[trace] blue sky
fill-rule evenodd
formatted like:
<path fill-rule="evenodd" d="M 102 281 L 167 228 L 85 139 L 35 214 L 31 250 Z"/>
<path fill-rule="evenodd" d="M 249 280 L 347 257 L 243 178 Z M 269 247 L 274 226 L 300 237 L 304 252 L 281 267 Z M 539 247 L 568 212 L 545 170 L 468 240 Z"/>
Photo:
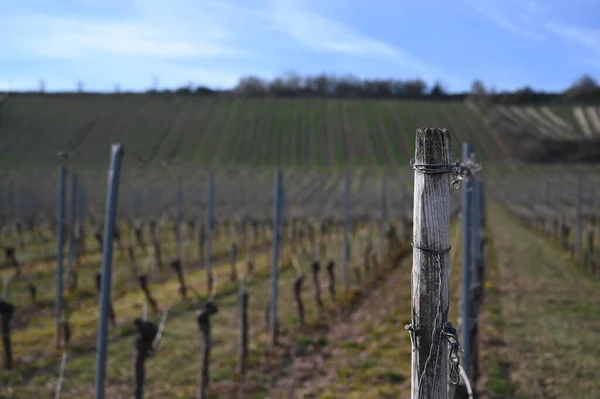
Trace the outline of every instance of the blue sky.
<path fill-rule="evenodd" d="M 40 79 L 44 79 L 48 91 L 74 89 L 78 80 L 82 80 L 86 91 L 112 91 L 118 83 L 123 91 L 149 89 L 155 77 L 159 87 L 177 87 L 190 82 L 218 88 L 232 87 L 241 76 L 250 74 L 268 78 L 293 70 L 303 75 L 325 72 L 341 75 L 350 73 L 360 77 L 422 78 L 431 83 L 439 78 L 450 91 L 466 90 L 476 78 L 497 89 L 513 89 L 527 85 L 537 89 L 562 90 L 584 73 L 600 78 L 600 0 L 590 0 L 221 0 L 0 0 L 2 36 L 0 43 L 0 90 L 29 90 L 38 88 Z"/>

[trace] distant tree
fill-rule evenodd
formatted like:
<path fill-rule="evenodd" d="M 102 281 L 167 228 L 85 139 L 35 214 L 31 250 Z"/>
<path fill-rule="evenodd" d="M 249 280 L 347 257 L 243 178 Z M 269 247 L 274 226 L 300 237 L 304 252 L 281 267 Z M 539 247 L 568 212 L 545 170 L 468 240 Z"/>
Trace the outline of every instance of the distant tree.
<path fill-rule="evenodd" d="M 292 94 L 297 95 L 303 88 L 303 80 L 301 76 L 297 72 L 293 71 L 286 71 L 282 77 L 283 84 L 288 92 Z"/>
<path fill-rule="evenodd" d="M 305 86 L 310 90 L 311 94 L 315 94 L 319 96 L 323 96 L 324 97 L 333 94 L 333 88 L 331 84 L 331 79 L 324 74 L 321 74 L 316 76 L 307 78 L 305 81 Z"/>
<path fill-rule="evenodd" d="M 598 84 L 596 80 L 590 76 L 586 74 L 581 77 L 575 81 L 575 82 L 571 87 L 571 89 L 585 91 L 590 91 L 595 90 L 598 88 Z"/>
<path fill-rule="evenodd" d="M 120 85 L 117 83 L 115 86 L 115 93 L 119 93 L 121 92 Z"/>
<path fill-rule="evenodd" d="M 432 97 L 436 97 L 436 98 L 445 96 L 447 94 L 446 93 L 442 84 L 438 81 L 436 81 L 430 92 L 430 96 Z"/>
<path fill-rule="evenodd" d="M 475 80 L 472 84 L 470 93 L 467 98 L 470 101 L 482 112 L 487 113 L 490 109 L 492 102 L 490 96 L 489 96 L 483 83 L 481 80 Z"/>
<path fill-rule="evenodd" d="M 588 75 L 584 75 L 576 80 L 573 85 L 564 92 L 564 96 L 569 100 L 573 99 L 580 100 L 588 100 L 594 98 L 598 98 L 600 95 L 600 89 L 595 79 Z"/>
<path fill-rule="evenodd" d="M 176 93 L 181 94 L 191 94 L 193 90 L 193 84 L 190 82 L 189 81 L 186 85 L 179 87 L 176 91 Z"/>
<path fill-rule="evenodd" d="M 238 94 L 250 96 L 264 96 L 267 92 L 267 85 L 265 81 L 257 77 L 251 76 L 242 77 L 234 89 L 234 92 Z"/>
<path fill-rule="evenodd" d="M 536 94 L 535 90 L 534 90 L 529 86 L 525 86 L 525 87 L 517 89 L 514 93 L 513 98 L 513 102 L 515 102 L 518 104 L 529 103 L 533 98 Z"/>
<path fill-rule="evenodd" d="M 367 82 L 362 82 L 358 77 L 349 74 L 341 77 L 330 82 L 336 86 L 334 90 L 336 97 L 350 98 L 363 96 L 366 88 Z"/>
<path fill-rule="evenodd" d="M 84 86 L 82 81 L 78 81 L 77 84 L 77 92 L 82 93 L 84 90 Z"/>
<path fill-rule="evenodd" d="M 195 94 L 204 95 L 214 94 L 218 92 L 217 91 L 204 86 L 197 86 L 195 90 L 194 91 Z"/>
<path fill-rule="evenodd" d="M 480 80 L 475 80 L 472 84 L 471 88 L 471 92 L 470 92 L 472 96 L 483 96 L 487 95 L 486 89 L 482 81 Z"/>
<path fill-rule="evenodd" d="M 39 91 L 41 94 L 45 93 L 45 82 L 42 78 L 39 82 Z"/>
<path fill-rule="evenodd" d="M 404 82 L 404 91 L 407 96 L 412 97 L 419 97 L 424 95 L 426 91 L 427 87 L 426 83 L 421 79 L 411 79 L 413 80 L 408 80 Z"/>
<path fill-rule="evenodd" d="M 282 97 L 287 95 L 288 89 L 284 81 L 281 77 L 278 77 L 266 84 L 266 89 L 269 95 L 271 95 L 277 97 Z"/>

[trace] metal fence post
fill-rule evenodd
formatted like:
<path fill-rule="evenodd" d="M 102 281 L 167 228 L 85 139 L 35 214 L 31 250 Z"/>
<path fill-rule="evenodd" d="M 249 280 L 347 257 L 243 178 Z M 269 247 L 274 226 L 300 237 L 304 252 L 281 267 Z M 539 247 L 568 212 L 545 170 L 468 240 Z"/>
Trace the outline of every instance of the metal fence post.
<path fill-rule="evenodd" d="M 204 261 L 208 290 L 207 292 L 210 292 L 212 288 L 212 267 L 211 263 L 212 253 L 212 242 L 214 226 L 214 177 L 211 171 L 208 176 L 207 208 L 206 211 L 206 228 L 205 253 L 204 252 L 205 257 Z"/>
<path fill-rule="evenodd" d="M 344 188 L 343 211 L 344 224 L 343 237 L 344 242 L 343 245 L 343 267 L 342 271 L 343 277 L 344 289 L 347 291 L 349 287 L 349 273 L 350 251 L 350 241 L 349 237 L 350 223 L 350 173 L 346 173 L 344 177 Z"/>
<path fill-rule="evenodd" d="M 175 229 L 176 251 L 176 258 L 183 259 L 181 236 L 182 210 L 182 204 L 183 198 L 181 177 L 178 173 L 177 178 L 177 187 L 175 197 Z"/>
<path fill-rule="evenodd" d="M 463 181 L 462 192 L 462 211 L 463 217 L 462 221 L 463 237 L 462 260 L 462 310 L 461 343 L 464 353 L 462 367 L 469 376 L 471 354 L 470 341 L 471 300 L 470 291 L 471 293 L 471 249 L 472 203 L 472 185 L 470 180 Z M 466 162 L 472 156 L 472 144 L 464 142 L 462 148 L 462 153 L 463 161 Z"/>
<path fill-rule="evenodd" d="M 269 321 L 269 328 L 271 335 L 271 344 L 275 345 L 277 342 L 277 302 L 279 270 L 280 232 L 280 227 L 282 211 L 282 196 L 283 192 L 282 181 L 282 171 L 278 167 L 275 172 L 273 211 L 273 226 L 272 251 L 271 289 L 270 296 Z"/>
<path fill-rule="evenodd" d="M 61 332 L 61 320 L 63 293 L 63 254 L 64 230 L 65 186 L 66 168 L 62 164 L 59 168 L 58 188 L 57 221 L 57 242 L 56 287 L 55 315 L 56 321 L 56 348 L 60 348 Z"/>
<path fill-rule="evenodd" d="M 75 250 L 76 242 L 75 238 L 76 232 L 76 220 L 78 215 L 77 210 L 77 201 L 78 183 L 76 174 L 72 172 L 71 175 L 70 189 L 69 212 L 69 236 L 68 259 L 68 272 L 71 273 L 74 267 L 75 257 Z"/>
<path fill-rule="evenodd" d="M 576 255 L 578 259 L 581 259 L 582 251 L 582 199 L 583 193 L 582 180 L 582 176 L 580 172 L 577 176 L 577 191 L 576 214 L 576 230 L 575 243 Z"/>
<path fill-rule="evenodd" d="M 103 399 L 104 395 L 108 338 L 108 319 L 110 307 L 110 302 L 113 248 L 113 237 L 115 221 L 117 212 L 120 177 L 120 171 L 123 152 L 123 148 L 122 144 L 114 144 L 111 149 L 111 156 L 110 167 L 108 175 L 108 181 L 104 230 L 102 262 L 101 292 L 100 301 L 100 314 L 98 326 L 97 343 L 97 355 L 95 383 L 95 399 Z"/>
<path fill-rule="evenodd" d="M 385 230 L 387 222 L 387 177 L 384 171 L 381 178 L 381 185 L 380 208 L 380 215 L 381 219 L 380 230 L 380 246 L 381 256 L 382 258 L 385 251 Z"/>

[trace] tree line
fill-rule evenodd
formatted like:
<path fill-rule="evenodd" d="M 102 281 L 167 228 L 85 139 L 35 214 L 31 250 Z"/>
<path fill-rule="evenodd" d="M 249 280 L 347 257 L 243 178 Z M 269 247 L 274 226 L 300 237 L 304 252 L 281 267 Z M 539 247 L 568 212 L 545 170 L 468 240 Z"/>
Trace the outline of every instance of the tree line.
<path fill-rule="evenodd" d="M 267 97 L 276 98 L 313 97 L 349 99 L 353 98 L 435 100 L 443 101 L 452 100 L 475 100 L 479 104 L 491 105 L 496 104 L 574 104 L 579 103 L 586 104 L 595 103 L 600 104 L 600 85 L 591 75 L 585 75 L 575 80 L 573 84 L 561 92 L 536 91 L 528 85 L 513 91 L 498 91 L 491 87 L 486 87 L 482 81 L 476 79 L 468 92 L 449 93 L 442 82 L 437 81 L 431 86 L 420 78 L 406 79 L 361 79 L 353 75 L 338 76 L 322 74 L 303 77 L 293 71 L 271 79 L 264 79 L 254 76 L 243 76 L 232 89 L 215 89 L 191 83 L 175 89 L 164 89 L 160 90 L 155 87 L 146 92 L 150 94 L 163 94 L 174 93 L 182 95 L 233 95 L 247 97 Z M 86 93 L 80 80 L 77 84 L 77 93 Z M 45 93 L 45 82 L 41 80 L 39 93 Z M 114 93 L 125 94 L 117 84 Z"/>
<path fill-rule="evenodd" d="M 295 73 L 288 73 L 271 79 L 264 79 L 254 76 L 243 76 L 232 90 L 214 90 L 204 86 L 187 85 L 174 90 L 164 90 L 159 92 L 173 92 L 193 95 L 230 94 L 248 97 L 288 97 L 360 98 L 395 99 L 458 100 L 471 99 L 497 104 L 575 103 L 600 102 L 600 86 L 596 80 L 589 75 L 585 75 L 576 80 L 571 86 L 561 92 L 551 92 L 537 91 L 528 86 L 512 91 L 497 91 L 493 88 L 486 87 L 480 80 L 475 80 L 469 92 L 449 93 L 441 82 L 437 81 L 430 86 L 420 78 L 402 80 L 398 79 L 361 79 L 352 75 L 348 75 L 339 77 L 325 74 L 303 77 Z M 150 93 L 160 93 L 156 90 L 149 90 Z"/>

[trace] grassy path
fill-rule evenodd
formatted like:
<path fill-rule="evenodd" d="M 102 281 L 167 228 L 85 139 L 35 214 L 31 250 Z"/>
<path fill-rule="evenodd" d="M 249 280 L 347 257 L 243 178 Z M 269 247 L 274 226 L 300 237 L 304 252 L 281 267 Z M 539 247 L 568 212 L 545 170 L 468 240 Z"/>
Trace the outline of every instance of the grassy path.
<path fill-rule="evenodd" d="M 598 341 L 600 330 L 600 284 L 580 269 L 569 259 L 568 255 L 544 238 L 522 227 L 499 206 L 490 206 L 489 223 L 500 280 L 500 284 L 497 288 L 501 304 L 506 356 L 510 370 L 510 382 L 515 391 L 511 398 L 600 398 L 600 381 L 597 377 L 600 366 L 600 348 Z"/>
<path fill-rule="evenodd" d="M 410 336 L 403 327 L 410 322 L 412 256 L 410 252 L 398 267 L 387 273 L 376 289 L 370 292 L 355 311 L 331 328 L 312 353 L 296 357 L 290 366 L 286 376 L 277 380 L 270 389 L 268 399 L 296 398 L 330 399 L 339 398 L 357 399 L 392 398 L 410 399 L 411 349 Z M 457 224 L 453 223 L 451 238 L 455 252 L 449 259 L 455 265 L 451 277 L 451 302 L 450 319 L 455 323 L 460 289 L 460 246 L 457 240 Z"/>

